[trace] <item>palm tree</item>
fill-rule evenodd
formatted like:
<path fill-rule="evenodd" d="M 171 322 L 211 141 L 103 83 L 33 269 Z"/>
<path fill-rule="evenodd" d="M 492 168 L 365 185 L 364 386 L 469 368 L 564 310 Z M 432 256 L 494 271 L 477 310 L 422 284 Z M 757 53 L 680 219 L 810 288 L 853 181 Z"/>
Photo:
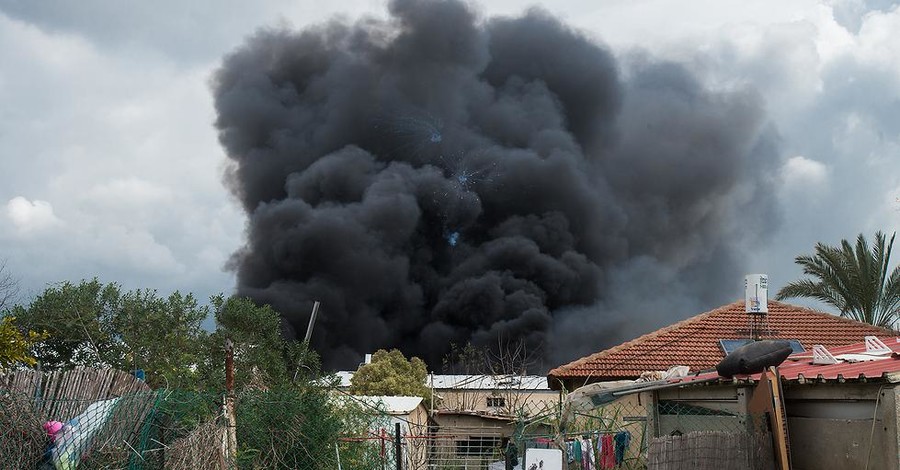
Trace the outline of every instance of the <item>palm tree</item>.
<path fill-rule="evenodd" d="M 812 298 L 830 304 L 840 310 L 842 316 L 881 327 L 893 328 L 900 315 L 900 265 L 889 272 L 889 261 L 895 233 L 886 244 L 886 235 L 879 231 L 875 235 L 875 243 L 871 250 L 863 235 L 858 236 L 855 248 L 846 240 L 842 240 L 840 248 L 817 243 L 814 256 L 805 255 L 795 258 L 795 262 L 803 267 L 804 273 L 818 279 L 803 279 L 789 283 L 777 293 L 776 299 L 781 300 L 794 297 Z"/>

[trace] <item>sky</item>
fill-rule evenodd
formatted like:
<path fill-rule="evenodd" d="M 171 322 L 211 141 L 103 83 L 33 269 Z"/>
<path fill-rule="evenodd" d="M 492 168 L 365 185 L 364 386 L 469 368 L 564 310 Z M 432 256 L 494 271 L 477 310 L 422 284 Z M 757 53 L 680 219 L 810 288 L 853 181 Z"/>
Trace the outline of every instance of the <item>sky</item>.
<path fill-rule="evenodd" d="M 259 28 L 282 26 L 300 28 L 339 15 L 350 20 L 366 15 L 386 17 L 384 1 L 348 0 L 337 2 L 264 0 L 255 2 L 199 0 L 194 2 L 85 0 L 79 2 L 0 0 L 0 258 L 19 280 L 24 302 L 51 283 L 96 278 L 125 287 L 190 292 L 201 299 L 234 291 L 234 275 L 226 268 L 229 258 L 244 242 L 245 219 L 238 203 L 222 184 L 226 158 L 216 136 L 210 78 L 225 56 Z M 880 230 L 890 233 L 900 228 L 900 45 L 891 32 L 900 31 L 900 9 L 891 1 L 724 1 L 568 0 L 533 2 L 494 0 L 473 4 L 483 17 L 518 14 L 535 5 L 553 13 L 624 59 L 646 55 L 686 64 L 710 89 L 749 89 L 758 93 L 781 140 L 780 167 L 770 177 L 776 182 L 779 220 L 767 243 L 742 262 L 745 272 L 768 272 L 773 290 L 802 275 L 793 257 L 811 252 L 816 242 L 834 243 Z M 742 279 L 734 279 L 733 299 L 742 297 Z"/>

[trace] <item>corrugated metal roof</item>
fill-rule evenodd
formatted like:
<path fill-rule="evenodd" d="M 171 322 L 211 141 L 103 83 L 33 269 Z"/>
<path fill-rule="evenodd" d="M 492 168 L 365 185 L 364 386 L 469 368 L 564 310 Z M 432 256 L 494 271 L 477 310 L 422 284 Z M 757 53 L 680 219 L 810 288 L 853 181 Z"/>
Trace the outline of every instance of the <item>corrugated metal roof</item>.
<path fill-rule="evenodd" d="M 435 389 L 443 390 L 448 389 L 489 390 L 530 390 L 534 391 L 545 390 L 550 390 L 545 376 L 484 375 L 459 375 L 435 374 L 427 377 L 425 382 L 428 387 L 432 387 L 432 376 Z M 339 371 L 334 374 L 340 381 L 340 387 L 349 388 L 354 371 Z"/>
<path fill-rule="evenodd" d="M 446 375 L 436 374 L 426 379 L 426 385 L 431 387 L 433 378 L 433 388 L 438 389 L 501 390 L 550 390 L 545 376 L 487 375 Z"/>
<path fill-rule="evenodd" d="M 795 382 L 856 381 L 885 380 L 892 383 L 900 382 L 900 337 L 883 337 L 878 338 L 893 351 L 883 359 L 860 362 L 853 362 L 841 361 L 835 364 L 820 365 L 812 363 L 812 352 L 795 353 L 777 368 L 782 380 Z M 856 343 L 849 345 L 827 349 L 834 357 L 846 354 L 859 354 L 867 352 L 865 343 Z M 716 371 L 683 378 L 682 383 L 718 377 Z M 732 379 L 722 379 L 723 382 L 739 382 L 760 379 L 760 374 L 736 376 Z"/>
<path fill-rule="evenodd" d="M 351 380 L 353 376 L 354 372 L 350 371 L 338 371 L 333 374 L 340 380 L 339 386 L 342 387 L 347 388 L 351 386 Z"/>
<path fill-rule="evenodd" d="M 361 396 L 353 395 L 354 398 L 365 403 L 370 406 L 385 410 L 388 414 L 395 415 L 403 415 L 408 414 L 416 408 L 423 401 L 423 397 L 393 396 Z"/>

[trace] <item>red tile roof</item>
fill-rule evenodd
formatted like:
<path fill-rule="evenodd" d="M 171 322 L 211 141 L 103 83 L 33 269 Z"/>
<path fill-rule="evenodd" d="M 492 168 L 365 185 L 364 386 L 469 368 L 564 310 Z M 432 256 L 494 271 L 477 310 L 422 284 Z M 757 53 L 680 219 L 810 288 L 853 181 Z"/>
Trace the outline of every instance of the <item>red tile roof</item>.
<path fill-rule="evenodd" d="M 812 351 L 792 354 L 787 360 L 778 367 L 778 372 L 783 381 L 809 382 L 832 381 L 851 381 L 883 379 L 893 383 L 900 382 L 900 337 L 887 337 L 881 336 L 880 340 L 894 352 L 889 355 L 884 355 L 885 359 L 859 362 L 848 362 L 840 361 L 835 364 L 822 365 L 812 364 Z M 862 342 L 840 347 L 828 348 L 829 352 L 840 359 L 841 354 L 860 354 L 866 352 L 866 345 Z M 688 382 L 718 377 L 716 371 L 683 378 L 681 382 Z M 759 380 L 761 374 L 735 376 L 733 381 L 741 382 L 749 378 Z M 723 382 L 731 382 L 731 379 L 722 379 Z"/>
<path fill-rule="evenodd" d="M 610 380 L 638 378 L 645 371 L 665 370 L 674 365 L 685 365 L 690 367 L 692 372 L 711 369 L 725 357 L 719 343 L 720 339 L 739 339 L 747 336 L 737 331 L 748 329 L 749 317 L 745 312 L 744 301 L 739 301 L 690 318 L 616 346 L 558 367 L 548 372 L 548 383 L 557 388 L 560 380 L 576 381 L 580 384 Z M 825 313 L 776 301 L 768 301 L 768 327 L 776 333 L 766 338 L 797 339 L 807 351 L 811 351 L 814 344 L 820 344 L 829 348 L 861 342 L 867 334 L 882 337 L 894 335 L 892 331 Z"/>

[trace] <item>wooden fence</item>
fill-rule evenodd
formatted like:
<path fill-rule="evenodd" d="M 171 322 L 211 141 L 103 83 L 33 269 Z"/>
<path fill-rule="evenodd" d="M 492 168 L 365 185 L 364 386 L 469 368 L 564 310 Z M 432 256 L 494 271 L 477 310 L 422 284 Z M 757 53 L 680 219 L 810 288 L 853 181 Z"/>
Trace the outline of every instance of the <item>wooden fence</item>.
<path fill-rule="evenodd" d="M 745 470 L 771 470 L 775 469 L 771 433 L 732 433 L 713 431 L 689 432 L 683 435 L 654 438 L 649 446 L 647 468 L 651 470 Z"/>

